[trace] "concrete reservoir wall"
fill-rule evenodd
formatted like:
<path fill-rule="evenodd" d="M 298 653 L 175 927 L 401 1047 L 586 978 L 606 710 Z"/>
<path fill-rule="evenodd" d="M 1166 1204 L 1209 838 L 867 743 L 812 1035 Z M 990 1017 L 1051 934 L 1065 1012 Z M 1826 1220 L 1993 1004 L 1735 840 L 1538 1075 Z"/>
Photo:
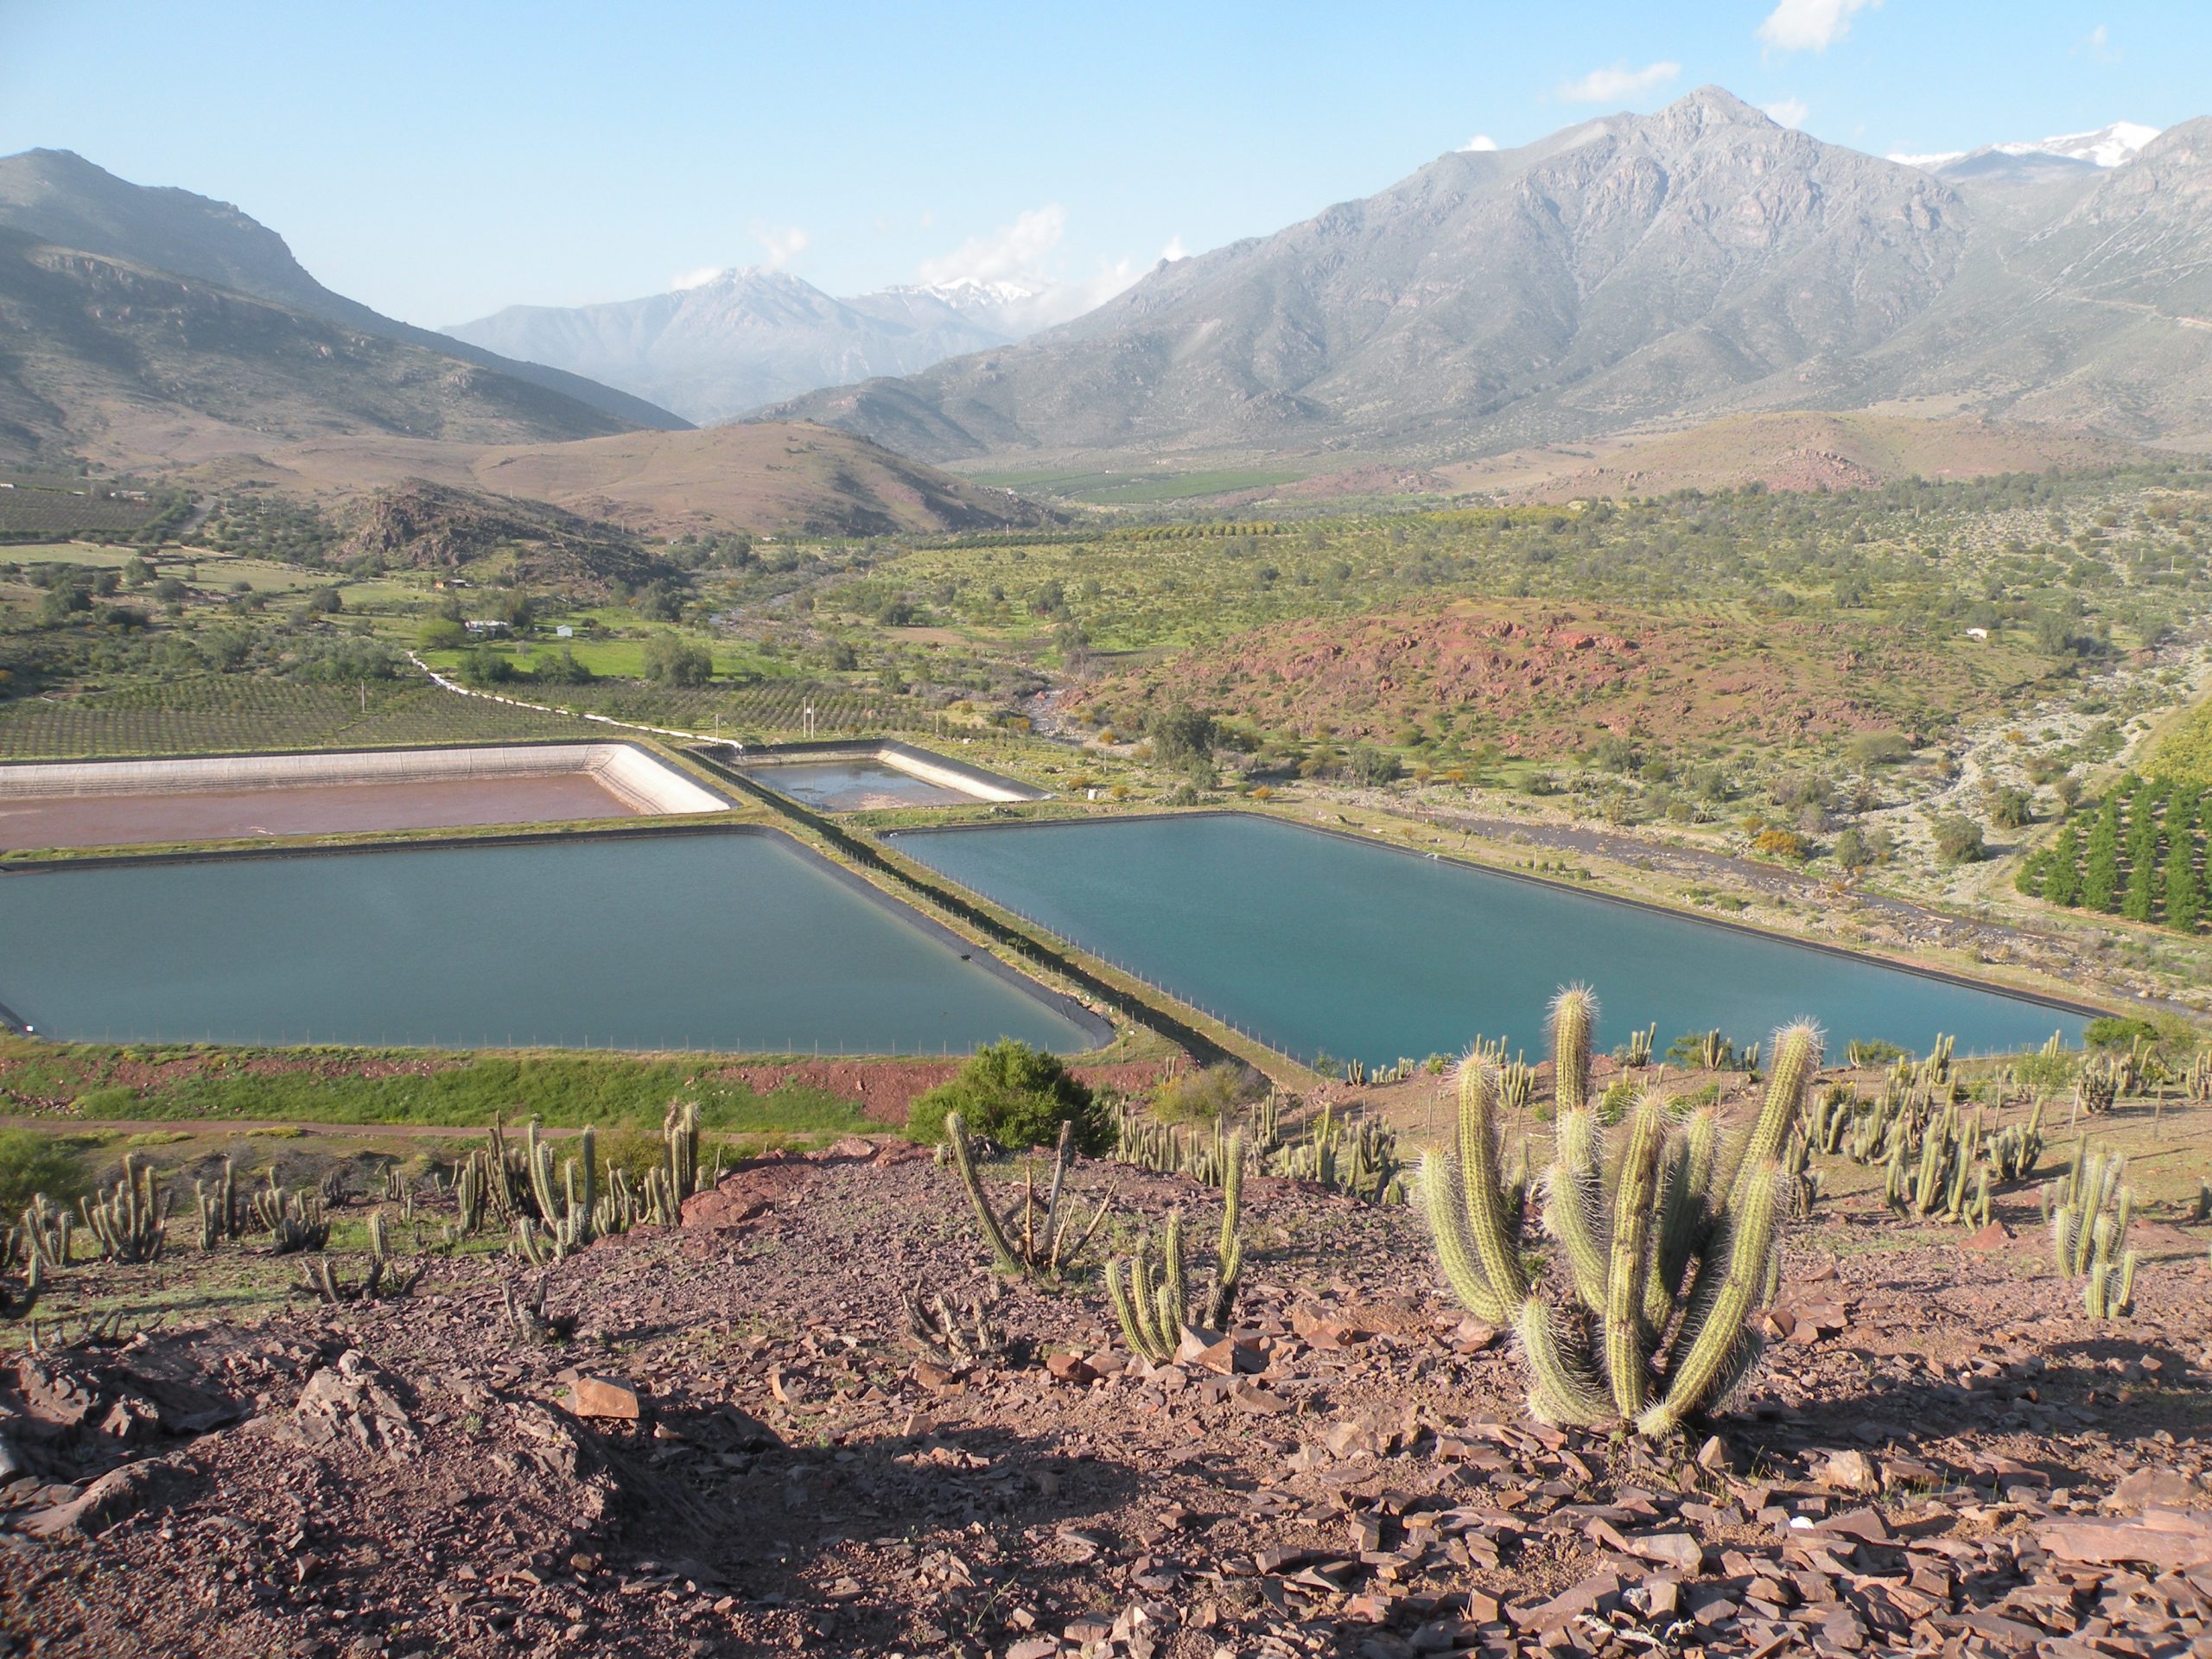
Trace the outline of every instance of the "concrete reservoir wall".
<path fill-rule="evenodd" d="M 560 775 L 586 773 L 635 811 L 645 814 L 678 815 L 728 810 L 729 802 L 635 745 L 610 742 L 107 761 L 35 763 L 0 766 L 0 798 L 49 798 L 90 795 L 141 795 Z"/>

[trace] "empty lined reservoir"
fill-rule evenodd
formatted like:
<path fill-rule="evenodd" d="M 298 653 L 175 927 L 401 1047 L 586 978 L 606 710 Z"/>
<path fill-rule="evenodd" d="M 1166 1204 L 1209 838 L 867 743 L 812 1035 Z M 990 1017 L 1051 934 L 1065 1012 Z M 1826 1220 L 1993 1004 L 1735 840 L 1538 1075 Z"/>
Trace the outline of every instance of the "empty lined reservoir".
<path fill-rule="evenodd" d="M 1539 1058 L 1546 1003 L 1560 984 L 1586 980 L 1602 1000 L 1601 1043 L 1618 1046 L 1633 1029 L 1656 1022 L 1661 1049 L 1684 1032 L 1715 1028 L 1744 1043 L 1803 1013 L 1821 1020 L 1835 1045 L 1866 1038 L 1923 1051 L 1939 1032 L 1954 1034 L 1961 1054 L 2037 1046 L 2058 1029 L 2078 1043 L 2085 1016 L 2057 1005 L 1672 913 L 1469 868 L 1255 815 L 1224 814 L 906 830 L 894 836 L 900 851 L 1294 1054 L 1388 1062 L 1460 1051 L 1477 1035 L 1503 1036 Z"/>
<path fill-rule="evenodd" d="M 1006 1035 L 1065 1052 L 1105 1041 L 1109 1027 L 776 832 L 726 832 L 595 836 L 502 846 L 403 848 L 35 868 L 0 875 L 0 1001 L 40 1033 L 60 1039 L 461 1046 L 543 1046 L 760 1052 L 958 1054 Z"/>
<path fill-rule="evenodd" d="M 818 811 L 842 812 L 888 808 L 1021 802 L 1047 798 L 1046 792 L 1012 779 L 894 740 L 798 744 L 744 752 L 732 747 L 721 757 L 754 781 Z"/>
<path fill-rule="evenodd" d="M 287 836 L 667 816 L 727 810 L 728 800 L 636 743 L 607 742 L 12 765 L 0 768 L 0 849 L 115 846 Z"/>

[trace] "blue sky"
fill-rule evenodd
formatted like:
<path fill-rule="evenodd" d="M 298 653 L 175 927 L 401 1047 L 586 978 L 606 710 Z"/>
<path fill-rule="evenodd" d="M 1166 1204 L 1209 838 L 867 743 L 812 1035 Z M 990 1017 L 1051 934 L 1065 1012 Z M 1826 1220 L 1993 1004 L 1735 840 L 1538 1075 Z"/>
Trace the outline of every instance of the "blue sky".
<path fill-rule="evenodd" d="M 1706 81 L 1783 113 L 1818 137 L 1878 152 L 1947 150 L 2134 120 L 2161 127 L 2212 110 L 2212 4 L 2079 5 L 2038 0 L 1702 0 L 1697 4 L 1132 4 L 1094 9 L 976 4 L 543 4 L 104 3 L 102 0 L 0 0 L 0 154 L 38 145 L 73 149 L 124 176 L 231 200 L 282 233 L 323 282 L 393 315 L 435 327 L 518 302 L 565 304 L 637 296 L 714 266 L 775 263 L 839 294 L 929 276 L 1031 274 L 1104 290 L 1173 249 L 1197 251 L 1305 218 L 1332 201 L 1370 194 L 1478 135 L 1508 147 L 1612 108 L 1651 109 Z"/>

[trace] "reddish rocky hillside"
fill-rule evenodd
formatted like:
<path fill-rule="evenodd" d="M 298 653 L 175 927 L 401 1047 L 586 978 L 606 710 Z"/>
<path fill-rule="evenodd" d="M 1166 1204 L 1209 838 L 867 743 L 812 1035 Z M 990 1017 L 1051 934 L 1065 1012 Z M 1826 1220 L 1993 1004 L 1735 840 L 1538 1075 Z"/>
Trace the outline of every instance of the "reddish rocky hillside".
<path fill-rule="evenodd" d="M 1494 741 L 1516 753 L 1581 748 L 1606 733 L 1661 741 L 1775 741 L 1796 736 L 1940 725 L 1956 709 L 2037 670 L 2029 660 L 1961 639 L 1919 644 L 1884 634 L 1870 620 L 1843 622 L 1709 615 L 1656 615 L 1612 607 L 1503 601 L 1456 603 L 1351 618 L 1325 618 L 1274 626 L 1102 684 L 1088 700 L 1106 710 L 1176 698 L 1305 736 L 1395 741 L 1417 722 L 1433 730 L 1448 721 L 1464 741 Z"/>

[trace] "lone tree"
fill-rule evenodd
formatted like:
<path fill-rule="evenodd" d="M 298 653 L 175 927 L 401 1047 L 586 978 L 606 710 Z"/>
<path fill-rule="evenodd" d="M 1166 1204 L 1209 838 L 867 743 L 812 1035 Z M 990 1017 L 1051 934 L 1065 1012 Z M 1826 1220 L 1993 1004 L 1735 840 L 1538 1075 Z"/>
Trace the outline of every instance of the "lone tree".
<path fill-rule="evenodd" d="M 1147 722 L 1147 733 L 1153 743 L 1154 758 L 1166 766 L 1185 768 L 1211 764 L 1216 734 L 1214 718 L 1180 702 L 1154 715 Z"/>

